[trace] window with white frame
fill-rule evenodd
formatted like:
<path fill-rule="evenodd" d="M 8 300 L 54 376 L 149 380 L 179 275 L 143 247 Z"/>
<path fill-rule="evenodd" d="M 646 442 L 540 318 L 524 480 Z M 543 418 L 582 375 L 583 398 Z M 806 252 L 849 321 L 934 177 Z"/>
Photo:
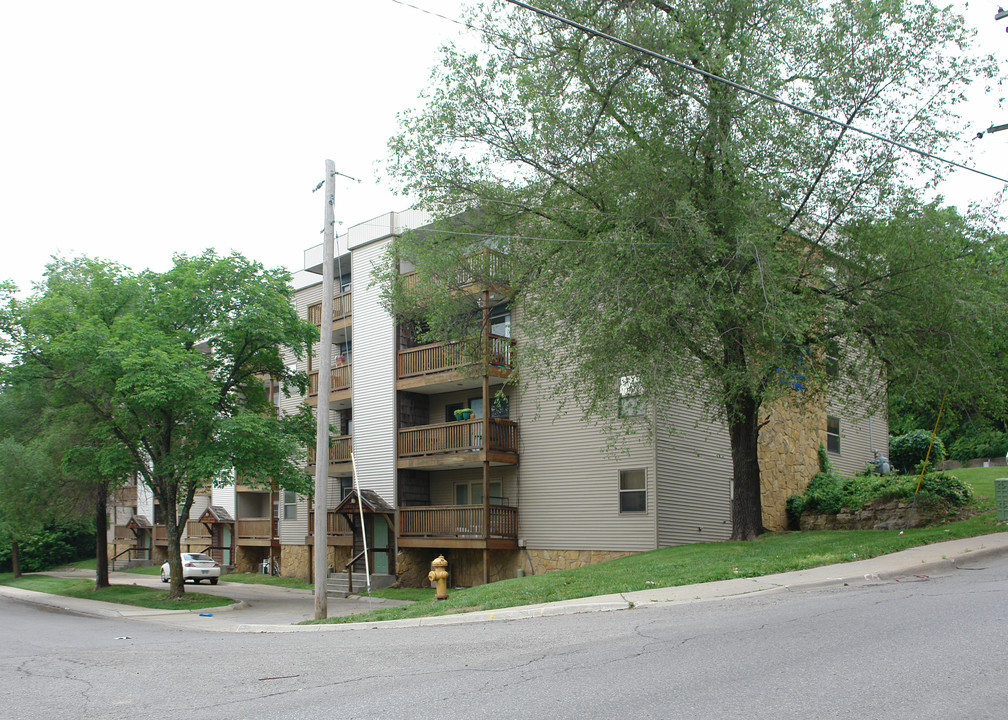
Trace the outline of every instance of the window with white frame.
<path fill-rule="evenodd" d="M 293 520 L 297 519 L 297 500 L 296 493 L 289 491 L 284 491 L 283 496 L 283 520 Z"/>
<path fill-rule="evenodd" d="M 620 513 L 646 513 L 647 507 L 646 471 L 642 469 L 619 470 L 619 501 Z"/>
<path fill-rule="evenodd" d="M 840 421 L 838 417 L 832 416 L 827 416 L 826 440 L 826 447 L 829 452 L 840 453 Z"/>
<path fill-rule="evenodd" d="M 619 405 L 618 412 L 620 417 L 628 417 L 641 416 L 645 414 L 645 405 L 639 376 L 623 376 L 619 378 Z"/>

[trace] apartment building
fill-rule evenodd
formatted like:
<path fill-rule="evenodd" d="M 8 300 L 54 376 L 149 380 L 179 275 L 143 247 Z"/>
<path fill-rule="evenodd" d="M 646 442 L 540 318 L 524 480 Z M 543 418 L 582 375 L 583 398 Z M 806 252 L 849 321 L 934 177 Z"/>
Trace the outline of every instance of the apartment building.
<path fill-rule="evenodd" d="M 232 472 L 230 482 L 220 488 L 209 484 L 196 493 L 188 518 L 181 528 L 180 548 L 182 552 L 205 552 L 226 568 L 239 572 L 280 571 L 280 519 L 286 507 L 294 507 L 294 495 L 262 483 L 248 481 Z M 135 476 L 113 491 L 109 504 L 108 548 L 111 568 L 115 569 L 138 564 L 161 564 L 167 560 L 167 533 L 160 506 L 147 486 Z M 267 380 L 267 391 L 274 407 L 279 408 L 282 396 L 278 383 Z M 291 398 L 285 398 L 287 410 L 291 410 Z"/>
<path fill-rule="evenodd" d="M 726 539 L 730 536 L 731 462 L 727 433 L 722 424 L 710 421 L 692 399 L 671 396 L 654 408 L 634 401 L 630 386 L 617 411 L 642 428 L 614 445 L 608 423 L 588 424 L 579 415 L 557 412 L 571 391 L 544 378 L 510 382 L 512 353 L 519 342 L 510 329 L 521 308 L 510 307 L 492 285 L 468 287 L 473 301 L 486 318 L 474 343 L 418 344 L 409 324 L 399 324 L 381 306 L 372 273 L 392 239 L 406 229 L 424 227 L 430 219 L 418 211 L 386 214 L 355 226 L 337 239 L 332 347 L 316 347 L 300 367 L 311 378 L 307 402 L 314 406 L 328 383 L 317 375 L 320 352 L 331 353 L 330 424 L 340 432 L 331 439 L 326 543 L 329 567 L 340 573 L 349 561 L 363 570 L 362 515 L 370 570 L 412 585 L 425 584 L 431 559 L 444 553 L 455 585 L 466 585 L 587 564 L 669 545 Z M 888 431 L 884 408 L 867 406 L 858 417 L 845 412 L 835 398 L 826 398 L 818 407 L 777 407 L 762 434 L 760 453 L 765 526 L 774 530 L 786 527 L 785 498 L 801 490 L 818 468 L 817 449 L 824 444 L 838 469 L 850 472 L 863 468 L 874 447 L 885 450 Z M 278 522 L 282 573 L 309 577 L 315 512 L 306 497 L 284 505 Z M 321 245 L 308 249 L 296 292 L 297 313 L 321 326 Z M 361 496 L 353 492 L 352 452 Z M 473 262 L 494 263 L 489 249 Z M 280 408 L 293 407 L 300 398 L 281 399 Z"/>
<path fill-rule="evenodd" d="M 588 564 L 669 545 L 728 539 L 731 529 L 732 466 L 725 426 L 709 420 L 692 398 L 670 396 L 652 408 L 636 399 L 629 381 L 614 411 L 636 430 L 613 442 L 611 422 L 585 423 L 579 414 L 559 411 L 573 391 L 549 378 L 512 378 L 512 356 L 521 341 L 511 329 L 522 308 L 509 306 L 495 283 L 465 287 L 484 322 L 472 342 L 419 344 L 410 324 L 399 323 L 384 310 L 372 274 L 395 235 L 431 222 L 424 213 L 413 211 L 388 213 L 354 226 L 337 238 L 331 348 L 316 346 L 296 367 L 310 377 L 307 397 L 289 397 L 270 387 L 279 412 L 292 412 L 302 401 L 317 407 L 319 392 L 330 392 L 330 425 L 339 431 L 330 440 L 326 546 L 328 568 L 339 574 L 349 565 L 363 572 L 366 536 L 367 565 L 372 574 L 409 585 L 424 585 L 432 558 L 444 553 L 455 585 L 467 585 Z M 241 571 L 271 570 L 287 576 L 312 577 L 314 510 L 310 498 L 233 478 L 228 487 L 207 489 L 196 496 L 182 539 L 182 550 L 210 552 L 222 565 Z M 760 456 L 764 526 L 784 529 L 786 497 L 801 491 L 818 469 L 817 449 L 824 444 L 835 467 L 848 474 L 863 468 L 873 449 L 887 450 L 888 427 L 881 399 L 852 415 L 835 396 L 801 407 L 777 406 L 761 433 Z M 113 564 L 166 560 L 165 526 L 149 490 L 136 481 L 114 492 L 108 541 Z M 322 247 L 306 249 L 303 269 L 294 274 L 297 314 L 321 327 Z M 471 260 L 493 270 L 501 257 L 487 249 Z M 328 382 L 319 376 L 318 358 L 329 351 L 333 364 Z M 353 454 L 360 493 L 353 492 Z"/>

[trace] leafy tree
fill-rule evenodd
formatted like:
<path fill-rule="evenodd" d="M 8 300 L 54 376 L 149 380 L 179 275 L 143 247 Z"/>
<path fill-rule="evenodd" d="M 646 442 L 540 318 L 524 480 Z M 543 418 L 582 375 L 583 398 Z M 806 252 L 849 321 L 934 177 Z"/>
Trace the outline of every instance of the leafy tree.
<path fill-rule="evenodd" d="M 133 274 L 116 265 L 86 258 L 52 262 L 36 295 L 21 305 L 15 305 L 11 325 L 20 369 L 46 379 L 87 407 L 98 420 L 88 438 L 103 442 L 81 443 L 71 462 L 94 476 L 134 466 L 163 510 L 172 580 L 170 598 L 184 595 L 179 540 L 197 489 L 208 481 L 226 482 L 231 468 L 248 478 L 268 478 L 286 489 L 305 492 L 310 481 L 303 469 L 304 447 L 315 432 L 309 408 L 286 418 L 273 413 L 262 378 L 274 377 L 285 391 L 304 391 L 307 378 L 284 365 L 279 348 L 289 347 L 300 357 L 318 331 L 298 318 L 291 303 L 292 292 L 287 271 L 269 270 L 237 254 L 223 258 L 209 251 L 198 257 L 176 256 L 174 267 L 166 272 Z"/>
<path fill-rule="evenodd" d="M 21 574 L 20 547 L 23 542 L 52 524 L 74 522 L 86 511 L 86 493 L 65 470 L 62 463 L 68 436 L 67 425 L 61 423 L 36 387 L 13 386 L 5 383 L 0 389 L 0 536 L 9 547 L 12 567 L 15 577 Z"/>
<path fill-rule="evenodd" d="M 953 108 L 967 81 L 994 73 L 992 61 L 972 59 L 959 50 L 970 43 L 961 18 L 928 2 L 754 0 L 731 3 L 644 0 L 613 2 L 557 0 L 539 5 L 680 61 L 675 65 L 498 1 L 473 11 L 472 26 L 482 29 L 484 44 L 476 53 L 447 47 L 421 108 L 402 114 L 400 133 L 391 140 L 390 174 L 440 220 L 433 228 L 397 241 L 384 271 L 390 306 L 404 317 L 422 318 L 433 338 L 463 334 L 463 295 L 443 288 L 480 272 L 458 273 L 466 256 L 482 243 L 508 252 L 512 299 L 520 308 L 518 358 L 524 378 L 548 378 L 572 390 L 586 415 L 613 418 L 622 377 L 655 404 L 677 398 L 701 404 L 727 425 L 733 460 L 733 538 L 750 539 L 762 530 L 757 441 L 770 409 L 780 400 L 820 402 L 831 374 L 821 359 L 844 347 L 844 396 L 859 397 L 878 388 L 879 373 L 991 381 L 988 365 L 965 353 L 976 331 L 990 333 L 1004 316 L 1003 276 L 983 288 L 974 275 L 989 242 L 984 229 L 936 206 L 924 208 L 904 187 L 908 170 L 937 178 L 942 166 L 856 132 L 756 97 L 718 76 L 852 124 L 867 125 L 927 151 L 943 151 L 954 136 Z M 392 282 L 403 259 L 417 265 L 421 280 L 408 286 Z M 964 318 L 982 309 L 983 327 L 969 327 Z"/>

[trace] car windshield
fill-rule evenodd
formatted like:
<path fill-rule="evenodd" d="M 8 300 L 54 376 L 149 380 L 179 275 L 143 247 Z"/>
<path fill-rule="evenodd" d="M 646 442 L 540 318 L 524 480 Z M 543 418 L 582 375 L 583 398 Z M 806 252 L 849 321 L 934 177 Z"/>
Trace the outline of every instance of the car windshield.
<path fill-rule="evenodd" d="M 188 554 L 183 556 L 186 560 L 203 561 L 212 561 L 212 558 L 204 554 L 198 553 Z"/>

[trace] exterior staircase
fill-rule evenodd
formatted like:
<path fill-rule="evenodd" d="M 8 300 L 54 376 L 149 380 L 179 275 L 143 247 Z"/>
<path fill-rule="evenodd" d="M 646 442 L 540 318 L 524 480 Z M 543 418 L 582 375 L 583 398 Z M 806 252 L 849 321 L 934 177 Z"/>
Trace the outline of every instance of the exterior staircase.
<path fill-rule="evenodd" d="M 150 560 L 120 558 L 110 562 L 109 569 L 111 571 L 122 571 L 138 567 L 149 566 L 153 564 Z"/>
<path fill-rule="evenodd" d="M 337 573 L 330 573 L 327 578 L 327 595 L 338 597 L 347 597 L 350 593 L 348 587 L 348 580 L 346 571 Z M 371 589 L 387 588 L 396 582 L 395 576 L 386 574 L 371 574 Z M 367 590 L 366 574 L 354 572 L 353 577 L 353 595 L 367 595 Z"/>

